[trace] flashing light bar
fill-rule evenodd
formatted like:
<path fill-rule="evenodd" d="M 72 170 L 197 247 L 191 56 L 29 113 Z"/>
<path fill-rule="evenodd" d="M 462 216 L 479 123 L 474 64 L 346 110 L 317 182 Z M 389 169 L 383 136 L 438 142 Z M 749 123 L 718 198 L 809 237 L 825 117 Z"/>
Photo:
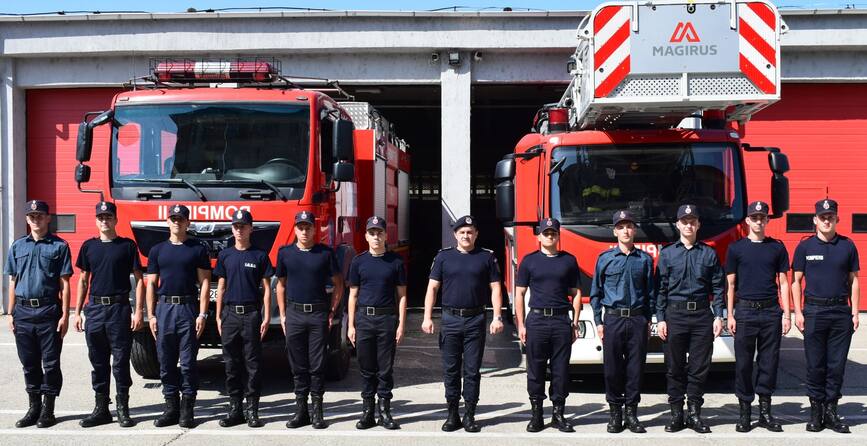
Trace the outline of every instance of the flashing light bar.
<path fill-rule="evenodd" d="M 275 80 L 279 73 L 274 63 L 263 61 L 205 61 L 183 60 L 163 60 L 153 64 L 153 74 L 157 81 L 164 82 L 208 82 L 223 81 L 246 82 L 270 82 Z"/>

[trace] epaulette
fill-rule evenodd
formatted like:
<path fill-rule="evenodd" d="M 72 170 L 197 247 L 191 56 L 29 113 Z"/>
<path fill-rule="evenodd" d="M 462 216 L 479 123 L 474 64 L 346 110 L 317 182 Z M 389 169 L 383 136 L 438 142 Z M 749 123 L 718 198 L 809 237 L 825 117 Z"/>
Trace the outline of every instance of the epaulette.
<path fill-rule="evenodd" d="M 453 247 L 444 247 L 446 248 L 442 248 L 437 252 L 442 252 L 447 251 L 455 248 Z"/>

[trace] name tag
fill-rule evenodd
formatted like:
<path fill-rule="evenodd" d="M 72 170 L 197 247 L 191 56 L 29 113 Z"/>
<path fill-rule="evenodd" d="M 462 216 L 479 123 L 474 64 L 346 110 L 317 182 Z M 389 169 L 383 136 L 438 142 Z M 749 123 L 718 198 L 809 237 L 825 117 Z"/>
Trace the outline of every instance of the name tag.
<path fill-rule="evenodd" d="M 250 263 L 246 262 L 245 261 L 244 266 L 248 268 L 254 268 L 254 269 L 258 266 L 254 263 Z"/>
<path fill-rule="evenodd" d="M 823 255 L 808 255 L 810 256 L 806 256 L 806 260 L 809 261 L 821 261 L 825 258 L 824 257 Z"/>

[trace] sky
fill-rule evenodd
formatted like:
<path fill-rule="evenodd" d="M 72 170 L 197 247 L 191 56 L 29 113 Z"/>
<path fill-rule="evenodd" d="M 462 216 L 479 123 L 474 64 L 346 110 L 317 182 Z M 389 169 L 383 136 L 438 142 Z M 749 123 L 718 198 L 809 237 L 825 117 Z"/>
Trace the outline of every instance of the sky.
<path fill-rule="evenodd" d="M 359 1 L 337 0 L 155 0 L 141 1 L 94 0 L 1 0 L 0 5 L 0 14 L 21 14 L 50 13 L 59 11 L 104 12 L 116 11 L 157 12 L 184 12 L 190 7 L 198 10 L 236 8 L 306 8 L 340 10 L 432 10 L 458 7 L 458 11 L 498 11 L 510 6 L 515 10 L 589 10 L 603 0 L 427 0 L 403 1 L 373 0 Z M 867 9 L 867 0 L 773 0 L 782 9 L 841 9 L 849 7 Z"/>

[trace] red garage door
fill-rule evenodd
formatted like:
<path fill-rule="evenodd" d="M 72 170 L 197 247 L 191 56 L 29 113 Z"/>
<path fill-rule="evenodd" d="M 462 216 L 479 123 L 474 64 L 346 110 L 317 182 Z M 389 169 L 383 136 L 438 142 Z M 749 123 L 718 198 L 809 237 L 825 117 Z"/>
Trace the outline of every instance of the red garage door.
<path fill-rule="evenodd" d="M 26 143 L 27 153 L 27 199 L 43 199 L 48 202 L 56 221 L 63 221 L 62 225 L 74 231 L 70 232 L 58 232 L 60 236 L 70 243 L 74 262 L 82 242 L 95 235 L 94 206 L 99 199 L 99 195 L 79 192 L 74 181 L 75 153 L 78 125 L 86 112 L 109 109 L 112 96 L 121 90 L 105 88 L 87 89 L 64 89 L 28 90 L 26 95 L 27 135 Z M 93 172 L 91 186 L 102 180 L 107 172 L 108 131 L 103 127 L 95 132 L 92 168 Z"/>
<path fill-rule="evenodd" d="M 769 228 L 771 234 L 785 242 L 791 256 L 798 241 L 811 233 L 811 215 L 814 211 L 814 203 L 828 194 L 840 203 L 840 232 L 852 238 L 858 246 L 862 262 L 867 262 L 867 155 L 867 108 L 863 107 L 867 99 L 867 84 L 786 84 L 781 89 L 782 101 L 761 112 L 746 127 L 746 142 L 756 145 L 780 147 L 788 156 L 791 168 L 789 175 L 791 195 L 790 212 L 783 218 L 772 222 Z M 767 166 L 767 155 L 760 153 L 745 153 L 750 200 L 770 198 L 770 173 Z M 867 286 L 862 285 L 860 310 L 867 310 Z M 867 276 L 863 271 L 859 277 L 862 284 Z"/>

